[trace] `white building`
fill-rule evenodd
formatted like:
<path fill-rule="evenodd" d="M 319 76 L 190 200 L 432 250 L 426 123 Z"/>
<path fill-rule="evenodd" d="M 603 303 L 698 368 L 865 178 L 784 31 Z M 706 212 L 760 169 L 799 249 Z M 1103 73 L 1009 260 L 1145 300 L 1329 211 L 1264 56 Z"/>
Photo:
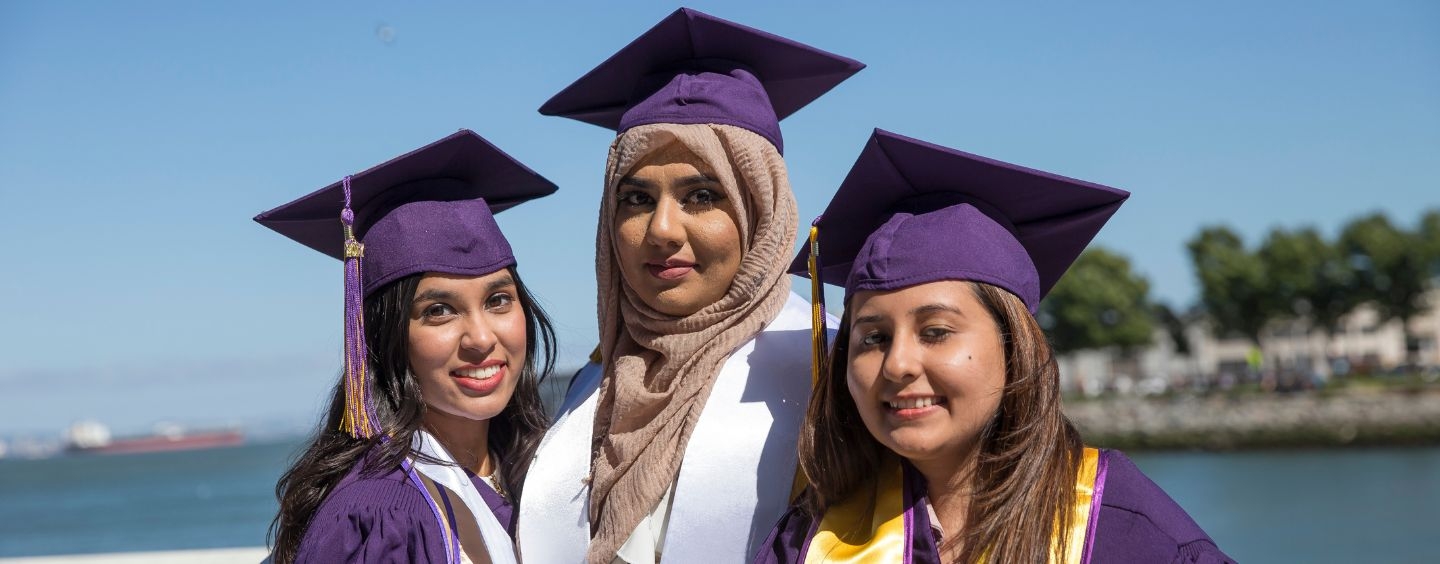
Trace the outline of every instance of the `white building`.
<path fill-rule="evenodd" d="M 1183 386 L 1198 382 L 1205 385 L 1215 385 L 1228 378 L 1233 381 L 1253 372 L 1247 359 L 1256 347 L 1245 338 L 1216 338 L 1203 318 L 1188 322 L 1184 331 L 1190 354 L 1180 355 L 1171 337 L 1163 328 L 1157 328 L 1150 346 L 1135 352 L 1128 360 L 1115 349 L 1081 351 L 1059 357 L 1062 390 L 1094 394 L 1107 389 L 1122 392 L 1152 392 L 1159 386 Z M 1390 370 L 1407 363 L 1406 337 L 1399 321 L 1380 322 L 1379 313 L 1370 305 L 1363 305 L 1342 319 L 1340 329 L 1331 338 L 1305 320 L 1279 321 L 1271 324 L 1261 335 L 1259 351 L 1262 360 L 1261 373 L 1285 373 L 1323 379 L 1352 370 L 1372 372 Z M 1415 341 L 1416 362 L 1423 367 L 1440 366 L 1440 307 L 1432 307 L 1410 322 L 1411 335 Z M 1440 305 L 1440 288 L 1427 295 L 1428 304 Z"/>

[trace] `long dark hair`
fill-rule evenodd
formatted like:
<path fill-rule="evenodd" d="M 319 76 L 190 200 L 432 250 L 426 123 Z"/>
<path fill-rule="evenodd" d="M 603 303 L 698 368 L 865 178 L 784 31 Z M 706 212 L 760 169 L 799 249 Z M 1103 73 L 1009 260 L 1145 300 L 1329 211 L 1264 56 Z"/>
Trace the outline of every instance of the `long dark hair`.
<path fill-rule="evenodd" d="M 413 274 L 382 287 L 365 300 L 364 321 L 373 377 L 374 406 L 382 433 L 389 440 L 355 438 L 338 429 L 346 402 L 343 381 L 337 383 L 327 414 L 302 455 L 284 473 L 275 487 L 280 509 L 270 527 L 274 563 L 287 564 L 293 561 L 310 520 L 337 483 L 365 456 L 365 473 L 374 475 L 398 468 L 411 453 L 412 435 L 421 428 L 425 407 L 418 382 L 408 369 L 407 343 L 410 307 L 423 274 Z M 522 282 L 514 267 L 510 268 L 527 326 L 526 361 L 509 404 L 490 421 L 488 433 L 490 447 L 499 458 L 499 469 L 513 500 L 518 500 L 528 467 L 549 422 L 539 392 L 541 381 L 551 373 L 557 348 L 551 321 Z"/>
<path fill-rule="evenodd" d="M 970 507 L 963 531 L 952 532 L 946 546 L 964 542 L 959 562 L 974 562 L 984 553 L 991 562 L 1044 562 L 1050 558 L 1052 533 L 1068 530 L 1082 445 L 1080 435 L 1061 411 L 1057 365 L 1045 335 L 1022 301 L 1009 292 L 989 284 L 970 282 L 969 286 L 995 322 L 1002 338 L 1006 362 L 1006 381 L 996 414 L 982 431 Z M 800 464 L 812 486 L 801 502 L 803 508 L 818 519 L 828 505 L 861 493 L 859 487 L 878 474 L 883 460 L 892 454 L 869 433 L 846 386 L 850 313 L 848 302 L 821 380 L 814 391 L 800 439 Z M 1060 535 L 1060 550 L 1068 550 L 1066 535 Z"/>

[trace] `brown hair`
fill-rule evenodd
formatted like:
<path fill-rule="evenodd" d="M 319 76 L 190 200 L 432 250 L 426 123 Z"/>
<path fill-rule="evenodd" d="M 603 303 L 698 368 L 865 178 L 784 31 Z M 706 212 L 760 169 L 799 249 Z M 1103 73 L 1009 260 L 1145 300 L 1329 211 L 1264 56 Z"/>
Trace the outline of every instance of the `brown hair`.
<path fill-rule="evenodd" d="M 982 431 L 969 511 L 964 529 L 945 542 L 946 546 L 964 542 L 959 562 L 975 562 L 984 554 L 992 562 L 1038 562 L 1049 561 L 1053 532 L 1068 530 L 1075 496 L 1075 482 L 1082 446 L 1080 436 L 1061 410 L 1057 364 L 1043 332 L 1019 297 L 989 284 L 969 282 L 973 292 L 995 322 L 1002 339 L 1006 362 L 1006 381 L 996 414 Z M 850 315 L 848 303 L 821 379 L 815 388 L 800 441 L 800 464 L 811 484 L 800 504 L 817 520 L 828 505 L 856 494 L 860 486 L 879 473 L 883 458 L 892 455 L 865 428 L 846 384 Z M 1060 550 L 1066 550 L 1066 535 L 1059 535 Z"/>

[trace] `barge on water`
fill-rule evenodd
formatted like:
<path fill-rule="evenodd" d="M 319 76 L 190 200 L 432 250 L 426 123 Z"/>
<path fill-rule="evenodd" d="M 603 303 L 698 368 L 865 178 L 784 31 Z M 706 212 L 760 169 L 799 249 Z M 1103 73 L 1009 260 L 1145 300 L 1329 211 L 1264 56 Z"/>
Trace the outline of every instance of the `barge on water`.
<path fill-rule="evenodd" d="M 109 429 L 102 424 L 94 421 L 82 421 L 71 426 L 67 435 L 66 452 L 78 454 L 123 454 L 207 449 L 242 445 L 244 441 L 243 433 L 236 429 L 218 429 L 198 431 L 188 431 L 175 425 L 161 425 L 152 435 L 112 438 Z"/>

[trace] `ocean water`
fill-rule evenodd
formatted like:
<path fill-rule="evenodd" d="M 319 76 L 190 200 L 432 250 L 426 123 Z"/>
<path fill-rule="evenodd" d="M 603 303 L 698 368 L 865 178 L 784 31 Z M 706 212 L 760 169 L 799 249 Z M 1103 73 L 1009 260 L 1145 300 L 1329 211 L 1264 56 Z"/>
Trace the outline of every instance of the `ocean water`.
<path fill-rule="evenodd" d="M 277 509 L 274 492 L 275 482 L 299 446 L 294 441 L 195 451 L 115 455 L 77 455 L 38 460 L 0 460 L 0 557 L 11 556 L 256 546 L 264 546 L 267 528 Z"/>
<path fill-rule="evenodd" d="M 1135 453 L 1131 457 L 1205 528 L 1226 552 L 1242 562 L 1440 562 L 1440 448 L 1227 453 Z M 276 508 L 273 485 L 299 444 L 288 442 L 203 451 L 128 455 L 63 457 L 45 460 L 0 460 L 0 557 L 99 552 L 261 546 Z"/>
<path fill-rule="evenodd" d="M 1137 453 L 1131 457 L 1139 467 L 1187 510 L 1226 553 L 1242 562 L 1377 563 L 1440 563 L 1440 448 L 1406 449 L 1311 450 L 1231 453 Z"/>

